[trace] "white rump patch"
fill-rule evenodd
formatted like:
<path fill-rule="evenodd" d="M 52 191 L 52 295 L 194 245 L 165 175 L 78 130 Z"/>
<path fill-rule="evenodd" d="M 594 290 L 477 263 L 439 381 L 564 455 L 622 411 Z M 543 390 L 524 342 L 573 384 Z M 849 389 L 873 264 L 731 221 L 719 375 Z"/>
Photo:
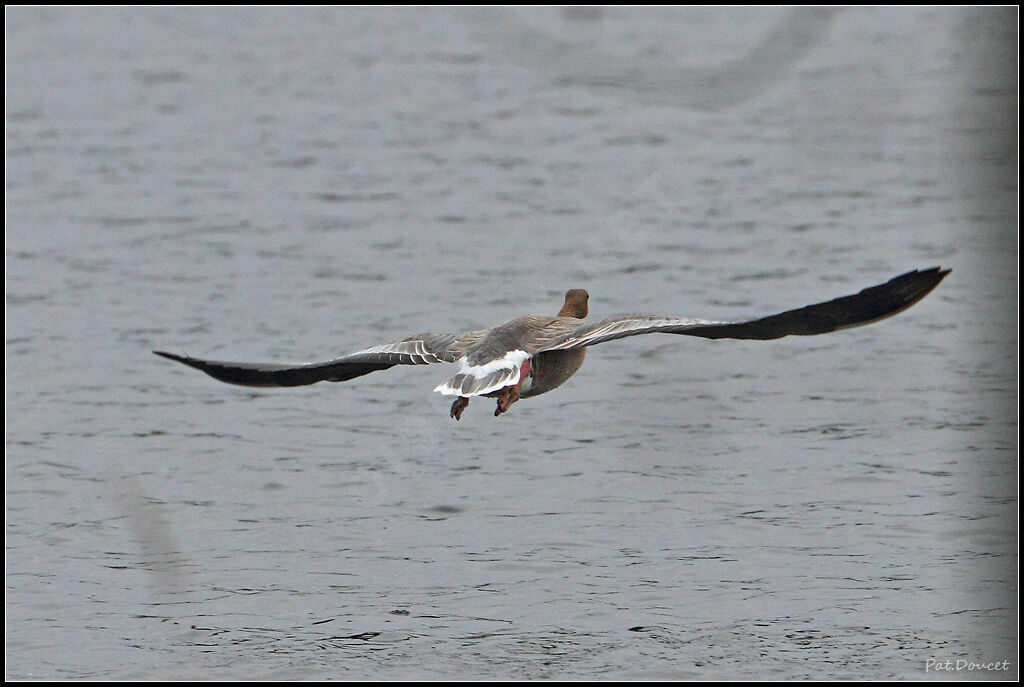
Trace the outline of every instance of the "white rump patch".
<path fill-rule="evenodd" d="M 434 391 L 444 395 L 467 396 L 483 395 L 518 383 L 522 364 L 531 357 L 524 350 L 516 349 L 506 353 L 502 358 L 494 359 L 479 365 L 470 365 L 465 357 L 459 359 L 460 369 L 458 374 L 435 387 Z"/>

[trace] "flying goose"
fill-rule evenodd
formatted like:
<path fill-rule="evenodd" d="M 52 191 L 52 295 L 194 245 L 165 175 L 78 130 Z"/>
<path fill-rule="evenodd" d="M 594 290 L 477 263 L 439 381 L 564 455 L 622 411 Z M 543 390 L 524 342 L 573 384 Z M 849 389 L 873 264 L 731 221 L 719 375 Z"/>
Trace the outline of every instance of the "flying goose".
<path fill-rule="evenodd" d="M 873 322 L 895 315 L 922 299 L 951 271 L 937 267 L 911 271 L 855 294 L 756 319 L 732 322 L 637 314 L 615 316 L 590 324 L 583 322 L 588 313 L 588 291 L 570 288 L 558 315 L 525 315 L 490 328 L 460 333 L 424 333 L 367 348 L 326 362 L 302 364 L 246 363 L 211 361 L 159 351 L 153 353 L 198 369 L 223 382 L 252 387 L 283 387 L 307 385 L 322 381 L 341 382 L 398 365 L 457 363 L 458 372 L 433 390 L 455 398 L 449 415 L 458 421 L 474 395 L 497 398 L 496 416 L 503 414 L 517 400 L 543 394 L 560 386 L 580 369 L 588 346 L 638 334 L 665 333 L 720 339 L 772 340 L 790 335 L 817 335 Z"/>

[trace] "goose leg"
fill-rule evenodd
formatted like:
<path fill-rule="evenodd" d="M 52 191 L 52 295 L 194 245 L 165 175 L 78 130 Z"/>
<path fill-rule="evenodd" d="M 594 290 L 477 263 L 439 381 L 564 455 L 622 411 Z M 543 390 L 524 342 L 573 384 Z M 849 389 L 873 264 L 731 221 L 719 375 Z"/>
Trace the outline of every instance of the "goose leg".
<path fill-rule="evenodd" d="M 506 387 L 502 389 L 497 399 L 497 406 L 494 413 L 495 417 L 499 416 L 508 410 L 512 404 L 519 400 L 521 387 L 530 374 L 531 368 L 531 364 L 529 359 L 523 362 L 521 367 L 519 379 L 515 385 Z"/>
<path fill-rule="evenodd" d="M 459 396 L 453 403 L 451 407 L 450 416 L 458 421 L 461 417 L 462 413 L 469 404 L 469 398 L 467 397 Z"/>
<path fill-rule="evenodd" d="M 519 399 L 519 391 L 518 386 L 508 386 L 503 389 L 497 399 L 497 405 L 494 414 L 496 417 L 507 411 L 514 402 Z"/>

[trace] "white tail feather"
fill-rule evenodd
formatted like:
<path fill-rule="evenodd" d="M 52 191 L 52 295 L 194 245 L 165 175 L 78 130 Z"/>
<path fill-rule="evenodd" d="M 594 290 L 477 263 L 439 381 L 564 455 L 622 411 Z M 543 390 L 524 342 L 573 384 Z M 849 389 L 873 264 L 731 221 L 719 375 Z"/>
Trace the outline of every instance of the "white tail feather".
<path fill-rule="evenodd" d="M 487 394 L 518 383 L 522 365 L 530 356 L 524 351 L 517 349 L 508 352 L 501 358 L 489 361 L 480 365 L 470 365 L 465 358 L 460 359 L 461 368 L 458 374 L 435 387 L 434 391 L 442 394 L 467 397 Z"/>

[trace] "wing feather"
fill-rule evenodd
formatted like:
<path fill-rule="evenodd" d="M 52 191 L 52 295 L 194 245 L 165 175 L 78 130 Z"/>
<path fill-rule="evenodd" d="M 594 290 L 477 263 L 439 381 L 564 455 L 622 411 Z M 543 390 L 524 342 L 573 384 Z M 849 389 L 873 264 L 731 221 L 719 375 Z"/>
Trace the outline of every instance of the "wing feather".
<path fill-rule="evenodd" d="M 341 382 L 398 365 L 418 365 L 445 362 L 453 362 L 462 356 L 467 348 L 482 338 L 486 329 L 458 334 L 422 334 L 375 346 L 325 362 L 298 364 L 258 363 L 213 361 L 159 351 L 153 351 L 158 355 L 198 369 L 223 382 L 251 387 L 285 387 L 307 385 L 323 381 Z"/>
<path fill-rule="evenodd" d="M 906 273 L 881 284 L 866 288 L 855 294 L 748 321 L 725 322 L 645 315 L 627 315 L 609 318 L 593 324 L 582 325 L 570 333 L 551 341 L 541 350 L 548 351 L 577 349 L 629 336 L 653 333 L 673 333 L 715 339 L 736 339 L 769 340 L 791 335 L 815 335 L 870 323 L 895 315 L 919 301 L 938 285 L 950 271 L 935 267 Z"/>

